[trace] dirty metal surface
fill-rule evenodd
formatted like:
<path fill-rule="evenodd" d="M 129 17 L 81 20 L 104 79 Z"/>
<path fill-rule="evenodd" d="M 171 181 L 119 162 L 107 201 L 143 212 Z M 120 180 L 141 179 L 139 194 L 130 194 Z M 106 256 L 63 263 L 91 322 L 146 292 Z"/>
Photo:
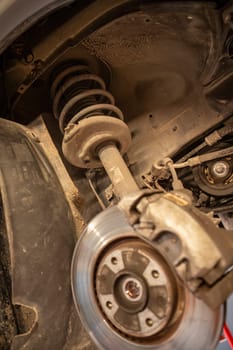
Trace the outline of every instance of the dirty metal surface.
<path fill-rule="evenodd" d="M 212 127 L 222 121 L 224 112 L 214 110 L 206 98 L 203 86 L 211 79 L 211 75 L 222 49 L 220 21 L 219 14 L 211 3 L 198 2 L 194 3 L 176 3 L 155 3 L 142 6 L 141 10 L 121 17 L 97 30 L 85 39 L 82 44 L 91 52 L 111 66 L 112 74 L 110 89 L 116 99 L 117 105 L 122 109 L 131 131 L 133 140 L 128 153 L 129 164 L 133 173 L 139 181 L 141 174 L 148 172 L 152 164 L 169 155 L 171 156 Z"/>

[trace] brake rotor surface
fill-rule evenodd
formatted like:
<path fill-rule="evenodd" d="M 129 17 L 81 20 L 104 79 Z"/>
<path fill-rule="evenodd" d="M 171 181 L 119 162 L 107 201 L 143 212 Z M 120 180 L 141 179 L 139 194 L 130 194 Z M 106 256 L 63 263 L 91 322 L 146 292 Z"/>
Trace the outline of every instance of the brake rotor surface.
<path fill-rule="evenodd" d="M 121 211 L 115 206 L 102 212 L 89 223 L 75 249 L 72 265 L 72 288 L 74 300 L 81 319 L 88 332 L 100 349 L 128 350 L 138 349 L 181 350 L 193 350 L 214 349 L 219 339 L 223 323 L 224 314 L 223 307 L 214 311 L 200 300 L 196 298 L 178 282 L 172 270 L 161 255 L 143 241 L 139 239 Z"/>

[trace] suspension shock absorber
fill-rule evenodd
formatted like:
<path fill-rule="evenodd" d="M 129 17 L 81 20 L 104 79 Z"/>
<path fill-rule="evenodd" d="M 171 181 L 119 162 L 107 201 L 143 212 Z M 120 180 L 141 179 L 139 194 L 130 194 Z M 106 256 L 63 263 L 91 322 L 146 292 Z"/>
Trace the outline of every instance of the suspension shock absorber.
<path fill-rule="evenodd" d="M 64 135 L 62 147 L 64 155 L 69 162 L 75 166 L 82 168 L 93 168 L 104 167 L 113 185 L 116 195 L 120 198 L 127 194 L 138 190 L 138 187 L 125 162 L 122 156 L 126 153 L 131 141 L 131 137 L 129 129 L 127 125 L 123 120 L 124 119 L 122 111 L 115 104 L 115 100 L 111 93 L 106 90 L 106 86 L 104 80 L 100 77 L 92 73 L 87 66 L 78 64 L 64 65 L 64 67 L 56 76 L 51 86 L 51 95 L 53 102 L 53 114 L 59 121 L 59 126 L 61 131 Z"/>

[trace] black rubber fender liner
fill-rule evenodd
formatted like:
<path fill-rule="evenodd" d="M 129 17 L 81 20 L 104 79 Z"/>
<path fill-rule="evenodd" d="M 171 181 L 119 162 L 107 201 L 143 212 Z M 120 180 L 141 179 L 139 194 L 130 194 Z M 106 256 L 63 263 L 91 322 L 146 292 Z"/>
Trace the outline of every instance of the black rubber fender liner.
<path fill-rule="evenodd" d="M 72 308 L 72 301 L 70 287 L 70 265 L 74 244 L 75 229 L 70 211 L 63 192 L 56 175 L 53 169 L 49 163 L 36 139 L 32 137 L 27 129 L 13 122 L 0 119 L 0 186 L 9 245 L 11 264 L 12 296 L 13 303 L 26 306 L 33 309 L 35 313 L 35 322 L 27 333 L 16 336 L 13 340 L 12 349 L 49 350 L 54 349 L 58 350 L 64 348 L 66 341 L 70 313 Z"/>

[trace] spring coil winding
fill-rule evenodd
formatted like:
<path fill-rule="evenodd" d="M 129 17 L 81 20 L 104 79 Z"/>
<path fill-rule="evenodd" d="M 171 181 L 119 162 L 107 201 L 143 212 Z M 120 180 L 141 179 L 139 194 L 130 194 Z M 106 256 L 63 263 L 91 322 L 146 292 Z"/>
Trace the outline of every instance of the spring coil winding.
<path fill-rule="evenodd" d="M 111 93 L 106 90 L 106 85 L 102 78 L 90 71 L 87 66 L 78 64 L 73 64 L 65 67 L 56 75 L 51 86 L 51 95 L 53 102 L 52 104 L 54 117 L 59 120 L 59 128 L 63 134 L 68 126 L 72 124 L 76 124 L 80 121 L 86 118 L 105 115 L 123 120 L 124 119 L 122 111 L 117 107 L 115 105 L 115 100 Z"/>

